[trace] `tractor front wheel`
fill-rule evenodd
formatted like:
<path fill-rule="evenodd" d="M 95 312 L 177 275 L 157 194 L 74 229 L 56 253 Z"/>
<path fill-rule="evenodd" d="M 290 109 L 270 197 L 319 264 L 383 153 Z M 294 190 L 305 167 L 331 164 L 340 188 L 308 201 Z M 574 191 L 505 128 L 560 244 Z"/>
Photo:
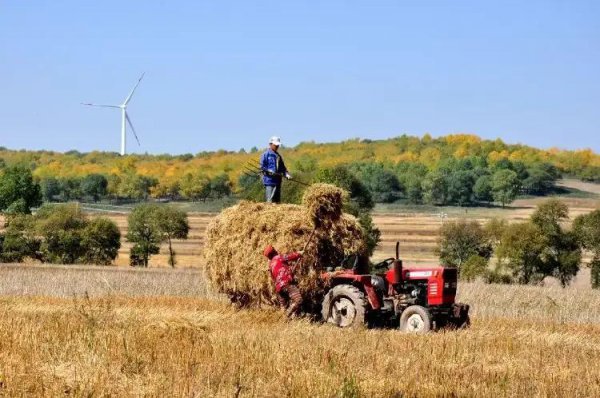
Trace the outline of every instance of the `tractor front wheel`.
<path fill-rule="evenodd" d="M 405 332 L 420 333 L 426 333 L 430 331 L 432 327 L 432 317 L 430 312 L 424 307 L 418 305 L 414 305 L 405 309 L 402 313 L 400 319 L 400 330 Z"/>
<path fill-rule="evenodd" d="M 367 306 L 367 302 L 364 293 L 354 286 L 346 284 L 342 284 L 333 287 L 325 296 L 322 303 L 322 316 L 324 321 L 330 323 L 334 324 L 340 327 L 356 327 L 364 325 Z"/>

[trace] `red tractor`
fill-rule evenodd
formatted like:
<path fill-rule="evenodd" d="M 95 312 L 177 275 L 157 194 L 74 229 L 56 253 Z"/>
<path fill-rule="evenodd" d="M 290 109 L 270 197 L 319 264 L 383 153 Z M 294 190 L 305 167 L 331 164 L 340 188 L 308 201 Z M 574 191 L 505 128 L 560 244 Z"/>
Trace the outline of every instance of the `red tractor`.
<path fill-rule="evenodd" d="M 403 331 L 422 333 L 445 327 L 461 328 L 469 326 L 469 305 L 456 303 L 455 299 L 457 287 L 457 270 L 453 268 L 437 267 L 420 268 L 404 267 L 399 257 L 399 243 L 396 243 L 396 257 L 387 259 L 373 267 L 376 272 L 372 274 L 360 272 L 359 259 L 355 258 L 353 267 L 336 271 L 330 270 L 322 275 L 330 287 L 323 299 L 321 309 L 323 320 L 341 327 L 351 327 L 365 324 L 393 327 L 398 327 Z"/>

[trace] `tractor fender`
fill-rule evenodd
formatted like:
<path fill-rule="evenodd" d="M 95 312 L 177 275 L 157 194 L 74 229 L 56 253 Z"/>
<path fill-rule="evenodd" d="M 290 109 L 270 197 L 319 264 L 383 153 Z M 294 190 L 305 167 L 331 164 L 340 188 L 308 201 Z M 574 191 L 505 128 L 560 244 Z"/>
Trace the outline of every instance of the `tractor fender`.
<path fill-rule="evenodd" d="M 377 310 L 381 309 L 382 305 L 381 301 L 374 287 L 371 283 L 370 276 L 360 275 L 362 276 L 355 276 L 347 278 L 337 278 L 332 280 L 332 287 L 341 284 L 349 284 L 357 288 L 362 291 L 366 294 L 368 302 L 372 310 Z"/>
<path fill-rule="evenodd" d="M 364 288 L 366 295 L 367 293 L 367 298 L 370 305 L 373 310 L 379 310 L 381 307 L 381 303 L 377 294 L 374 287 L 369 283 L 367 284 L 363 284 Z"/>

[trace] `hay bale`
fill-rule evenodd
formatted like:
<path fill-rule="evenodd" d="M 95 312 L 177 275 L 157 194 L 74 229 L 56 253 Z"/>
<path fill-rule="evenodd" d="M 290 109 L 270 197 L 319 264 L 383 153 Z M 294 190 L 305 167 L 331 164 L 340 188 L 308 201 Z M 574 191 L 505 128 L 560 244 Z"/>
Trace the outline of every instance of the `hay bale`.
<path fill-rule="evenodd" d="M 362 229 L 354 217 L 341 212 L 342 202 L 337 199 L 343 197 L 343 192 L 337 188 L 333 189 L 320 185 L 314 190 L 309 188 L 304 201 L 307 207 L 298 205 L 258 203 L 244 201 L 225 210 L 211 221 L 207 229 L 205 252 L 206 267 L 208 278 L 218 291 L 228 294 L 231 299 L 241 304 L 276 304 L 276 298 L 274 289 L 268 269 L 268 261 L 262 254 L 264 247 L 270 243 L 281 253 L 302 250 L 311 235 L 315 231 L 310 243 L 306 248 L 302 262 L 297 267 L 295 273 L 300 288 L 305 297 L 317 293 L 324 289 L 318 274 L 323 267 L 339 264 L 345 255 L 364 252 L 365 247 Z M 318 214 L 328 227 L 322 228 L 320 223 L 315 230 L 314 218 Z M 327 198 L 319 199 L 316 189 L 327 194 Z M 324 208 L 320 209 L 315 203 L 321 203 Z"/>
<path fill-rule="evenodd" d="M 342 214 L 343 203 L 348 195 L 344 190 L 329 184 L 320 183 L 312 185 L 305 191 L 302 202 L 313 222 L 316 227 L 328 227 L 324 223 L 328 224 L 339 220 Z"/>

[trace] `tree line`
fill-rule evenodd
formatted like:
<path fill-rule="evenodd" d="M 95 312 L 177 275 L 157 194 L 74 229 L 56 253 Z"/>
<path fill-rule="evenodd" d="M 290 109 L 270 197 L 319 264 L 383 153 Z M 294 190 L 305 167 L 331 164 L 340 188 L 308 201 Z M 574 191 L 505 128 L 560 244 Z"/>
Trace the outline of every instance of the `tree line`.
<path fill-rule="evenodd" d="M 336 166 L 366 163 L 381 164 L 384 169 L 398 176 L 402 187 L 414 201 L 434 201 L 447 200 L 453 203 L 461 203 L 467 194 L 457 192 L 454 185 L 475 184 L 481 176 L 479 172 L 484 169 L 508 168 L 497 164 L 510 160 L 524 191 L 545 190 L 535 179 L 545 180 L 544 173 L 557 171 L 566 176 L 592 181 L 600 181 L 600 156 L 589 149 L 570 151 L 555 149 L 542 150 L 523 145 L 511 145 L 499 140 L 484 140 L 474 135 L 458 134 L 435 138 L 426 134 L 422 138 L 404 135 L 384 140 L 366 140 L 354 139 L 336 143 L 324 143 L 304 142 L 292 147 L 282 148 L 282 152 L 292 172 L 307 167 L 322 169 Z M 177 194 L 189 198 L 185 184 L 195 180 L 211 180 L 219 175 L 226 174 L 234 191 L 238 189 L 238 181 L 244 170 L 243 165 L 249 162 L 257 165 L 260 151 L 256 147 L 251 150 L 202 152 L 196 154 L 166 155 L 135 154 L 122 157 L 115 153 L 103 152 L 82 153 L 77 151 L 62 153 L 47 151 L 12 151 L 0 147 L 0 168 L 17 165 L 25 166 L 33 171 L 35 179 L 39 182 L 47 178 L 49 183 L 68 185 L 60 189 L 66 198 L 72 190 L 77 196 L 77 180 L 93 174 L 104 175 L 107 180 L 108 195 L 137 198 L 149 196 L 158 198 Z M 447 170 L 451 158 L 459 162 L 470 158 L 475 175 L 459 174 L 452 176 L 448 182 L 449 193 L 426 192 L 428 187 L 417 186 L 416 179 L 432 172 L 428 184 L 435 183 Z M 478 184 L 479 197 L 490 198 L 485 177 Z M 201 198 L 207 194 L 197 186 L 192 189 L 197 197 Z M 91 197 L 95 192 L 81 192 Z M 376 201 L 389 200 L 375 196 Z M 524 175 L 523 170 L 527 168 L 529 175 Z"/>
<path fill-rule="evenodd" d="M 33 214 L 21 213 L 6 213 L 5 229 L 0 235 L 0 261 L 16 263 L 31 259 L 44 263 L 65 264 L 84 264 L 109 265 L 114 261 L 121 246 L 121 234 L 115 222 L 105 217 L 90 217 L 83 212 L 78 204 L 45 204 Z M 174 239 L 187 239 L 189 230 L 187 214 L 170 206 L 163 206 L 149 203 L 136 206 L 128 217 L 128 227 L 127 240 L 133 244 L 130 250 L 130 265 L 147 267 L 151 256 L 160 252 L 160 245 L 166 242 L 168 249 L 168 262 L 173 268 L 176 264 L 176 253 L 171 245 Z"/>
<path fill-rule="evenodd" d="M 444 223 L 440 229 L 437 251 L 441 261 L 444 265 L 458 268 L 460 277 L 466 280 L 471 280 L 480 277 L 489 283 L 506 283 L 535 284 L 540 283 L 547 277 L 556 277 L 564 288 L 580 270 L 583 250 L 589 250 L 593 256 L 591 263 L 591 284 L 593 288 L 600 288 L 600 210 L 577 216 L 574 220 L 571 228 L 563 227 L 568 220 L 568 206 L 557 199 L 550 199 L 539 205 L 527 221 L 509 224 L 505 220 L 493 219 L 483 225 L 475 221 L 460 220 Z M 495 254 L 497 262 L 493 268 L 488 267 L 490 260 Z"/>

